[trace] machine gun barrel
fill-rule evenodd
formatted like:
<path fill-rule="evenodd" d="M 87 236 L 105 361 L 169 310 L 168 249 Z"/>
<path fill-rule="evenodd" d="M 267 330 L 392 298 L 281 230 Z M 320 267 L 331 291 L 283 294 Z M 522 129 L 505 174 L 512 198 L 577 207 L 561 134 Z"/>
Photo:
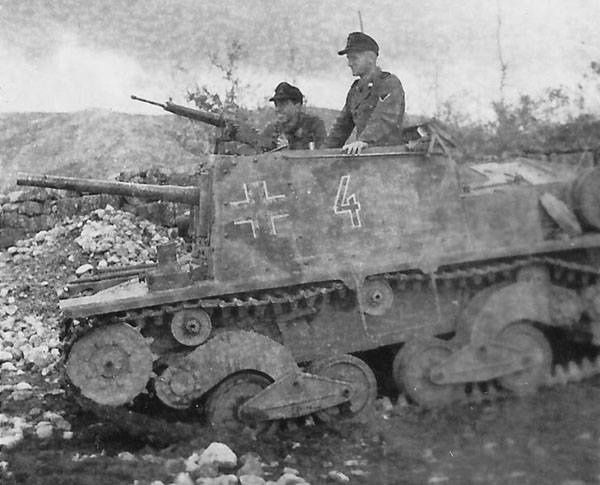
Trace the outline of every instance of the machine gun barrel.
<path fill-rule="evenodd" d="M 17 177 L 17 185 L 24 186 L 33 186 L 76 191 L 97 194 L 101 193 L 144 198 L 156 200 L 184 203 L 191 205 L 199 205 L 200 192 L 198 187 L 193 187 L 169 185 L 151 185 L 92 179 L 88 179 L 19 173 Z"/>

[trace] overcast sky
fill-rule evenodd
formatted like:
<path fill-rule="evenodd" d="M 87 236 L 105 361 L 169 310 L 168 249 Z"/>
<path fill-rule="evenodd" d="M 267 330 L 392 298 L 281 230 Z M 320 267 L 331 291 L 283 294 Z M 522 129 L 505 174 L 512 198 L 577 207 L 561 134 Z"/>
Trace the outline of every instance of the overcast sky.
<path fill-rule="evenodd" d="M 596 79 L 583 79 L 591 61 L 600 61 L 600 0 L 501 0 L 498 7 L 496 0 L 444 0 L 402 1 L 376 0 L 368 2 L 328 0 L 330 6 L 347 10 L 347 25 L 328 26 L 326 9 L 315 9 L 315 15 L 323 16 L 321 25 L 332 28 L 337 45 L 323 45 L 323 56 L 330 66 L 329 71 L 292 72 L 287 68 L 273 69 L 248 62 L 238 74 L 250 86 L 245 90 L 244 102 L 251 107 L 264 103 L 279 80 L 288 79 L 299 84 L 311 105 L 340 109 L 352 79 L 344 59 L 334 53 L 344 45 L 346 32 L 358 29 L 357 10 L 361 11 L 366 31 L 378 41 L 381 47 L 380 65 L 400 76 L 407 94 L 407 110 L 412 113 L 431 114 L 448 98 L 463 110 L 476 117 L 489 116 L 491 102 L 499 98 L 500 75 L 497 36 L 497 21 L 500 14 L 500 43 L 507 70 L 505 95 L 510 101 L 522 94 L 538 95 L 546 88 L 565 86 L 568 92 L 575 93 L 581 83 L 590 111 L 600 112 L 600 99 Z M 71 32 L 68 26 L 56 35 L 55 46 L 41 57 L 31 58 L 5 38 L 0 45 L 0 111 L 68 111 L 97 107 L 121 111 L 157 112 L 128 100 L 131 93 L 165 99 L 170 96 L 181 102 L 186 87 L 199 83 L 223 88 L 221 76 L 206 59 L 180 72 L 173 72 L 172 66 L 149 70 L 145 62 L 123 48 L 90 48 L 81 35 Z M 302 18 L 298 20 L 296 35 L 313 35 L 303 30 Z M 0 0 L 0 15 L 10 7 L 11 0 Z"/>

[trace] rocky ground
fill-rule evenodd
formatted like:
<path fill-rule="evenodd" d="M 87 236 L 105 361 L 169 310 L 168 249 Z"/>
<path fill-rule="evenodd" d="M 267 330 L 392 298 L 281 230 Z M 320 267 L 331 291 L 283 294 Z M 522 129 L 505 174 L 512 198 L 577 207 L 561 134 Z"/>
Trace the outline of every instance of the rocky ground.
<path fill-rule="evenodd" d="M 470 405 L 463 404 L 438 412 L 425 412 L 407 404 L 402 396 L 381 397 L 373 414 L 363 424 L 306 424 L 258 435 L 245 432 L 234 434 L 199 427 L 197 435 L 164 447 L 128 437 L 110 424 L 102 423 L 70 402 L 60 387 L 57 363 L 60 359 L 58 297 L 68 279 L 93 268 L 152 261 L 155 256 L 154 246 L 174 238 L 167 230 L 136 217 L 107 207 L 40 233 L 0 254 L 0 484 L 155 484 L 202 485 L 233 484 L 257 485 L 269 483 L 278 485 L 336 483 L 392 484 L 480 483 L 485 484 L 547 484 L 576 485 L 600 482 L 600 378 L 596 377 L 580 383 L 540 390 L 537 396 Z"/>

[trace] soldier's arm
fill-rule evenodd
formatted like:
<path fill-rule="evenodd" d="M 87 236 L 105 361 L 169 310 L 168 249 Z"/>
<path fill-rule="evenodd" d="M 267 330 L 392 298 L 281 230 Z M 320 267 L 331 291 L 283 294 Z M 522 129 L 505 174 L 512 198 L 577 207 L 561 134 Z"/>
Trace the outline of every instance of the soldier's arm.
<path fill-rule="evenodd" d="M 384 138 L 393 130 L 402 125 L 405 109 L 405 95 L 400 81 L 396 76 L 390 75 L 383 81 L 379 91 L 377 103 L 368 121 L 366 126 L 358 138 L 358 140 L 368 143 L 370 145 L 377 145 L 378 141 Z"/>
<path fill-rule="evenodd" d="M 353 119 L 347 101 L 325 141 L 325 148 L 338 148 L 342 147 L 344 143 L 350 135 L 354 127 Z"/>
<path fill-rule="evenodd" d="M 277 148 L 277 140 L 279 135 L 279 131 L 276 123 L 272 122 L 265 127 L 260 135 L 259 140 L 259 148 L 263 151 L 268 151 Z"/>

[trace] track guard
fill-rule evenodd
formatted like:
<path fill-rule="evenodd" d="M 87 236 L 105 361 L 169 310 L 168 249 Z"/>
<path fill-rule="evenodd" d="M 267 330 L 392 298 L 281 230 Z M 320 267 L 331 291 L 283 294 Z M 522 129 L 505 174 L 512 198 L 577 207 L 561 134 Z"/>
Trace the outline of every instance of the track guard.
<path fill-rule="evenodd" d="M 351 392 L 351 386 L 347 382 L 307 373 L 300 372 L 286 375 L 244 403 L 240 409 L 240 416 L 244 419 L 256 421 L 293 418 L 306 415 L 341 404 L 349 400 Z"/>
<path fill-rule="evenodd" d="M 188 407 L 197 399 L 229 375 L 244 370 L 252 370 L 265 374 L 275 381 L 290 373 L 295 373 L 299 370 L 291 353 L 286 347 L 263 335 L 250 331 L 230 331 L 219 334 L 183 358 L 171 364 L 155 381 L 155 389 L 158 397 L 168 406 L 181 409 Z"/>
<path fill-rule="evenodd" d="M 553 326 L 570 326 L 577 322 L 580 318 L 584 308 L 582 301 L 575 291 L 547 283 L 536 281 L 521 281 L 501 288 L 490 295 L 478 313 L 473 319 L 473 325 L 470 336 L 470 343 L 476 346 L 488 343 L 510 324 L 521 321 L 530 321 Z"/>

